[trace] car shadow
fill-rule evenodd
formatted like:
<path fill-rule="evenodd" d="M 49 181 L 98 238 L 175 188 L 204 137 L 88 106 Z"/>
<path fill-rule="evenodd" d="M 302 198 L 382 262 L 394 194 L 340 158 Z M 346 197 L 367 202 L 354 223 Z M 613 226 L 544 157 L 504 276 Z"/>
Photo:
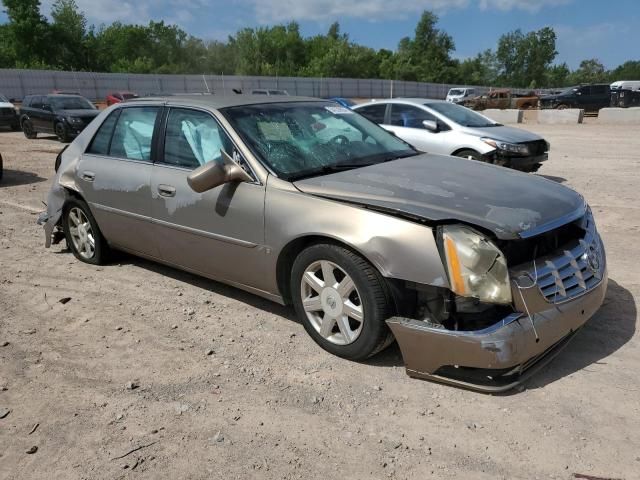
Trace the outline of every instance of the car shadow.
<path fill-rule="evenodd" d="M 563 177 L 547 175 L 537 174 L 539 176 L 550 180 L 559 183 L 563 183 L 567 181 L 567 179 Z"/>
<path fill-rule="evenodd" d="M 555 381 L 573 374 L 593 364 L 607 365 L 602 360 L 617 351 L 628 342 L 635 334 L 637 319 L 637 309 L 635 300 L 631 292 L 613 280 L 609 280 L 606 296 L 602 306 L 575 336 L 557 357 L 524 384 L 529 389 L 541 388 Z"/>
<path fill-rule="evenodd" d="M 601 360 L 614 353 L 628 342 L 635 334 L 637 315 L 635 300 L 631 292 L 614 281 L 609 279 L 607 294 L 601 308 L 576 335 L 563 351 L 539 372 L 525 382 L 525 386 L 529 389 L 541 388 L 560 379 L 584 369 L 593 364 L 602 364 Z M 219 295 L 227 297 L 296 323 L 300 323 L 295 314 L 293 307 L 280 305 L 234 287 L 167 266 L 119 252 L 113 264 L 130 264 Z M 405 367 L 399 345 L 395 341 L 387 349 L 362 363 L 376 367 Z M 501 395 L 511 395 L 519 393 L 515 388 Z"/>
<path fill-rule="evenodd" d="M 250 306 L 281 317 L 300 324 L 292 307 L 283 306 L 259 296 L 229 285 L 194 274 L 155 262 L 121 252 L 115 252 L 116 257 L 114 259 L 113 265 L 133 265 L 150 271 L 216 294 L 241 302 Z"/>
<path fill-rule="evenodd" d="M 22 171 L 9 169 L 3 169 L 3 177 L 0 181 L 0 188 L 14 186 L 27 185 L 47 181 L 47 179 L 41 177 L 35 173 L 31 172 Z"/>

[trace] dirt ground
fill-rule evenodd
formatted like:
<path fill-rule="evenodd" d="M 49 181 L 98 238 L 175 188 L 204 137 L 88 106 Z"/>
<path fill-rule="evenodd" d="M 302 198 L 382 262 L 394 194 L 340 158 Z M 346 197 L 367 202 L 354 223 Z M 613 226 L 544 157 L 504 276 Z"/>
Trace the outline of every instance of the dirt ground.
<path fill-rule="evenodd" d="M 62 146 L 53 139 L 26 140 L 20 133 L 0 132 L 0 150 L 5 160 L 5 179 L 0 185 L 0 416 L 10 410 L 0 422 L 0 479 L 223 478 L 309 479 L 440 478 L 495 479 L 587 478 L 575 474 L 628 480 L 640 478 L 640 336 L 637 332 L 640 279 L 637 263 L 640 253 L 640 137 L 634 127 L 599 126 L 596 121 L 573 126 L 526 126 L 544 135 L 552 144 L 551 160 L 538 173 L 581 191 L 592 206 L 607 249 L 611 282 L 604 305 L 560 356 L 518 391 L 497 397 L 407 378 L 396 345 L 366 363 L 353 363 L 330 356 L 311 341 L 290 310 L 230 287 L 124 255 L 108 266 L 98 268 L 77 262 L 61 245 L 45 250 L 42 229 L 35 223 L 53 175 L 54 157 Z"/>

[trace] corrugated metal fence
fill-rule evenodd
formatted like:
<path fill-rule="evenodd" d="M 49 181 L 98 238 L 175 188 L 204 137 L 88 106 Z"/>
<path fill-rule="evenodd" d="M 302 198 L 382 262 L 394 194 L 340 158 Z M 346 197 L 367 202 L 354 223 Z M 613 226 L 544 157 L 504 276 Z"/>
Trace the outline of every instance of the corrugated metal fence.
<path fill-rule="evenodd" d="M 232 94 L 234 88 L 248 94 L 252 89 L 265 88 L 283 89 L 294 95 L 321 97 L 374 98 L 401 97 L 412 97 L 444 99 L 449 89 L 457 85 L 373 79 L 318 78 L 296 77 L 265 77 L 206 75 L 169 75 L 72 72 L 37 70 L 0 69 L 0 93 L 9 98 L 20 100 L 26 95 L 50 93 L 54 90 L 76 92 L 94 101 L 104 99 L 110 91 L 131 91 L 143 95 L 155 94 L 198 93 L 210 92 Z M 487 92 L 489 87 L 476 87 L 478 93 Z"/>
<path fill-rule="evenodd" d="M 252 89 L 265 88 L 285 89 L 292 95 L 320 97 L 338 96 L 352 98 L 410 97 L 444 98 L 451 85 L 371 79 L 315 78 L 297 77 L 251 77 L 247 76 L 127 74 L 25 70 L 0 70 L 0 92 L 8 97 L 20 99 L 29 94 L 41 94 L 57 90 L 77 92 L 93 100 L 103 99 L 110 91 L 127 90 L 141 94 L 198 93 L 207 92 L 232 94 L 234 89 L 249 93 Z"/>

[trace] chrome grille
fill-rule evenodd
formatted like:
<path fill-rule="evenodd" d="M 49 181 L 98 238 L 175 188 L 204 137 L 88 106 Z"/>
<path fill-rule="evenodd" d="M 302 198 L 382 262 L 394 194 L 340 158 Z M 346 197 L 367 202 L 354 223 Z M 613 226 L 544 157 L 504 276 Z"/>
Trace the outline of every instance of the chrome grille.
<path fill-rule="evenodd" d="M 537 266 L 537 271 L 531 272 L 537 280 L 537 285 L 541 293 L 549 303 L 559 303 L 581 295 L 598 285 L 602 279 L 605 266 L 605 259 L 603 249 L 592 218 L 588 218 L 586 237 L 581 239 L 571 248 L 564 249 L 561 254 L 544 258 Z"/>

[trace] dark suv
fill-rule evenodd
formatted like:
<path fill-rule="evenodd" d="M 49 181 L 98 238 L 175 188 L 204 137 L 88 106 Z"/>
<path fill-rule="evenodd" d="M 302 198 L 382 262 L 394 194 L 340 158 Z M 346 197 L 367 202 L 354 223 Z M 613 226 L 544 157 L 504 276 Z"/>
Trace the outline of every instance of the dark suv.
<path fill-rule="evenodd" d="M 610 86 L 607 84 L 592 84 L 590 85 L 582 85 L 571 87 L 558 94 L 545 96 L 540 98 L 540 108 L 549 109 L 554 109 L 577 108 L 587 111 L 597 111 L 602 108 L 608 107 L 611 101 Z"/>
<path fill-rule="evenodd" d="M 24 98 L 20 112 L 20 125 L 26 137 L 30 139 L 36 138 L 38 133 L 54 133 L 61 142 L 68 142 L 82 131 L 99 113 L 95 106 L 87 99 L 79 95 L 49 94 L 51 95 L 29 95 Z"/>

